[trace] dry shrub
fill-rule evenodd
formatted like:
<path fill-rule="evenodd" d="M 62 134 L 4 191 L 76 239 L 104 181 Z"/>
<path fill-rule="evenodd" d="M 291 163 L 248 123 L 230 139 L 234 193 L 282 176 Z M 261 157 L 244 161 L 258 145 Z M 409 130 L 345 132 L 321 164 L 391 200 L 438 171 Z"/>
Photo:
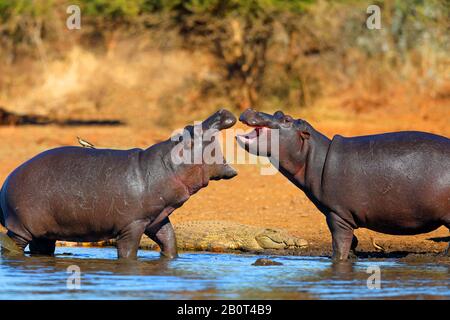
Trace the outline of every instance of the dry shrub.
<path fill-rule="evenodd" d="M 384 106 L 389 108 L 397 99 L 399 104 L 407 103 L 416 108 L 420 107 L 421 101 L 437 98 L 438 94 L 447 91 L 450 71 L 449 42 L 447 29 L 449 8 L 443 1 L 413 2 L 388 2 L 381 1 L 377 3 L 382 7 L 382 30 L 370 30 L 365 27 L 365 8 L 367 4 L 361 3 L 359 8 L 339 4 L 331 8 L 322 8 L 329 13 L 326 23 L 321 20 L 316 24 L 310 26 L 319 39 L 329 39 L 332 49 L 320 59 L 325 76 L 319 80 L 324 96 L 341 96 L 340 104 L 359 112 L 365 112 Z M 321 16 L 321 6 L 315 6 L 316 15 Z"/>
<path fill-rule="evenodd" d="M 131 8 L 125 3 L 117 16 L 107 2 L 101 1 L 106 7 L 85 18 L 81 32 L 70 32 L 63 28 L 65 13 L 57 10 L 65 4 L 65 0 L 53 0 L 59 5 L 47 7 L 45 14 L 50 20 L 40 17 L 16 16 L 0 29 L 4 45 L 0 51 L 0 70 L 0 104 L 17 111 L 46 115 L 57 118 L 72 117 L 118 118 L 144 126 L 150 122 L 169 127 L 200 118 L 220 106 L 243 108 L 252 106 L 263 109 L 284 108 L 298 108 L 320 104 L 323 99 L 333 97 L 337 104 L 357 112 L 367 112 L 399 103 L 418 107 L 425 114 L 432 110 L 425 106 L 429 101 L 449 99 L 450 75 L 448 20 L 449 9 L 447 1 L 375 1 L 382 9 L 382 30 L 368 30 L 365 25 L 368 1 L 339 2 L 327 1 L 296 1 L 309 4 L 300 10 L 294 10 L 284 1 L 227 2 L 230 8 L 218 0 L 202 1 L 176 1 L 165 9 L 146 8 L 138 5 L 164 5 L 157 1 L 133 1 Z M 95 1 L 79 0 L 81 4 Z"/>

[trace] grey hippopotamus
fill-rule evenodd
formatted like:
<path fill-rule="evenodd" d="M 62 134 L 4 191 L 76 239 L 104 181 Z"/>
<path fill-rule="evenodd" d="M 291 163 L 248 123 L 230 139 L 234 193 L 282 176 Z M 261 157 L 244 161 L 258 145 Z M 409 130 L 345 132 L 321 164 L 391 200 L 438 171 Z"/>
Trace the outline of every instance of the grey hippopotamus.
<path fill-rule="evenodd" d="M 31 254 L 54 254 L 56 240 L 87 242 L 117 238 L 118 258 L 136 258 L 141 235 L 145 234 L 152 239 L 160 246 L 162 256 L 172 258 L 177 255 L 175 234 L 169 218 L 170 214 L 198 191 L 207 186 L 210 180 L 231 179 L 238 173 L 224 160 L 218 139 L 212 133 L 231 127 L 236 123 L 236 119 L 229 111 L 222 109 L 198 125 L 185 127 L 183 135 L 179 134 L 163 142 L 154 145 L 145 150 L 140 149 L 122 150 L 100 149 L 90 149 L 78 147 L 62 147 L 46 151 L 29 160 L 13 171 L 3 185 L 0 195 L 0 221 L 8 230 L 7 234 L 22 251 L 29 244 Z M 220 151 L 219 158 L 223 161 L 216 161 L 208 164 L 204 161 L 179 161 L 174 155 L 188 155 L 190 160 L 192 151 L 202 151 L 206 148 Z M 208 138 L 202 135 L 207 132 L 211 133 Z"/>
<path fill-rule="evenodd" d="M 240 115 L 240 121 L 256 129 L 251 132 L 237 137 L 238 144 L 252 154 L 267 156 L 273 164 L 277 164 L 280 172 L 299 188 L 304 191 L 307 196 L 326 217 L 327 224 L 332 234 L 333 258 L 339 260 L 347 260 L 350 250 L 356 248 L 357 240 L 353 233 L 355 229 L 361 227 L 384 233 L 398 235 L 411 235 L 429 232 L 443 225 L 450 228 L 450 139 L 430 133 L 411 131 L 388 133 L 355 137 L 345 137 L 337 135 L 331 140 L 316 130 L 306 121 L 293 118 L 278 111 L 272 115 L 248 109 Z M 273 131 L 277 129 L 278 139 L 278 149 L 271 137 L 276 136 Z"/>

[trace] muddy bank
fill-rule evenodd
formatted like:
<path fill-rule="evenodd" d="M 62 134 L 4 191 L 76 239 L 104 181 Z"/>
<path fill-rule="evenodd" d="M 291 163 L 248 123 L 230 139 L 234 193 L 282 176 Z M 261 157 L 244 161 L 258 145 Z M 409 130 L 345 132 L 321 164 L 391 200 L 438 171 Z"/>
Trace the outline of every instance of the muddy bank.
<path fill-rule="evenodd" d="M 235 223 L 226 222 L 224 229 L 229 231 L 219 233 L 217 228 L 211 226 L 215 224 L 220 226 L 219 221 L 194 221 L 174 226 L 177 231 L 179 252 L 205 252 L 266 255 L 281 256 L 302 256 L 331 257 L 332 252 L 331 243 L 323 241 L 308 242 L 302 238 L 291 235 L 283 229 L 279 229 L 277 234 L 273 229 L 261 228 Z M 358 247 L 355 255 L 351 256 L 351 260 L 366 259 L 398 259 L 405 262 L 420 263 L 434 261 L 450 265 L 450 257 L 443 255 L 449 237 L 428 237 L 430 244 L 419 238 L 425 235 L 418 235 L 416 241 L 417 247 L 411 251 L 411 245 L 404 245 L 401 237 L 387 246 L 385 241 L 377 241 L 390 249 L 381 251 L 370 245 L 371 241 Z M 281 236 L 287 241 L 298 241 L 302 245 L 295 247 L 286 246 L 277 248 L 269 246 L 274 243 L 265 239 L 266 247 L 262 246 L 252 237 L 267 236 L 262 232 L 269 229 L 274 239 L 280 241 Z M 108 240 L 94 243 L 58 241 L 56 246 L 81 247 L 115 247 L 115 240 Z M 143 235 L 140 246 L 144 250 L 160 250 L 154 241 Z M 0 226 L 0 232 L 6 233 L 6 229 Z M 190 230 L 186 228 L 190 226 L 195 226 Z M 393 236 L 383 235 L 388 238 Z M 209 233 L 206 227 L 210 227 Z M 369 233 L 369 230 L 364 230 L 365 232 Z"/>

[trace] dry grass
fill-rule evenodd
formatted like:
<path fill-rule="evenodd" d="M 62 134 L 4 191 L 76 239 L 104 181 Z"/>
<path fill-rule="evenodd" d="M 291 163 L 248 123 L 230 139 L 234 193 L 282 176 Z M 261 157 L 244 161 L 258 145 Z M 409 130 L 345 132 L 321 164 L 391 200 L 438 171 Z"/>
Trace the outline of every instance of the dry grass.
<path fill-rule="evenodd" d="M 197 105 L 200 95 L 199 83 L 211 75 L 211 59 L 204 53 L 192 53 L 181 49 L 166 51 L 149 48 L 134 52 L 133 47 L 127 42 L 117 44 L 115 52 L 107 56 L 94 53 L 75 45 L 63 59 L 58 59 L 44 65 L 37 62 L 32 64 L 31 70 L 25 71 L 28 62 L 17 65 L 15 70 L 3 75 L 4 82 L 8 82 L 7 78 L 15 79 L 14 85 L 6 86 L 3 94 L 0 98 L 0 105 L 14 112 L 46 115 L 55 118 L 102 119 L 109 118 L 117 118 L 133 125 L 146 128 L 150 125 L 159 125 L 170 127 L 184 120 L 177 116 L 182 114 L 184 118 L 194 119 L 189 114 Z M 16 70 L 27 72 L 27 77 L 17 77 Z M 200 109 L 207 113 L 212 108 L 204 108 L 204 103 Z"/>

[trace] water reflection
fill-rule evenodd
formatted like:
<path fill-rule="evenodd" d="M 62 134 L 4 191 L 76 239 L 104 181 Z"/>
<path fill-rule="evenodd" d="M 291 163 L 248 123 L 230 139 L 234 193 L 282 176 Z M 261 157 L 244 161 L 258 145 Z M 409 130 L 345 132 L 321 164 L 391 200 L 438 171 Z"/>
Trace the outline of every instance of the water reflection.
<path fill-rule="evenodd" d="M 45 273 L 66 272 L 68 267 L 74 265 L 78 266 L 83 272 L 88 273 L 110 274 L 123 275 L 137 275 L 141 276 L 150 275 L 161 275 L 167 273 L 168 267 L 168 260 L 164 259 L 157 259 L 148 261 L 128 261 L 104 259 L 81 259 L 72 257 L 63 259 L 59 258 L 38 256 L 25 256 L 6 259 L 2 261 L 2 266 L 8 266 L 15 269 L 15 272 L 21 272 L 26 273 L 39 271 L 41 273 Z"/>
<path fill-rule="evenodd" d="M 296 299 L 337 298 L 341 299 L 370 298 L 393 298 L 401 296 L 412 298 L 450 298 L 449 277 L 449 263 L 421 262 L 405 263 L 392 259 L 332 263 L 330 259 L 321 257 L 270 257 L 271 259 L 282 263 L 282 266 L 252 266 L 253 262 L 261 256 L 204 253 L 184 253 L 176 260 L 159 259 L 159 253 L 150 251 L 140 251 L 139 261 L 120 261 L 115 259 L 116 253 L 113 248 L 58 248 L 56 257 L 18 256 L 1 258 L 0 263 L 0 299 Z M 380 290 L 372 290 L 367 287 L 367 267 L 377 265 L 381 271 L 382 286 Z M 69 276 L 68 267 L 77 265 L 81 271 L 81 290 L 71 290 L 65 285 Z"/>

